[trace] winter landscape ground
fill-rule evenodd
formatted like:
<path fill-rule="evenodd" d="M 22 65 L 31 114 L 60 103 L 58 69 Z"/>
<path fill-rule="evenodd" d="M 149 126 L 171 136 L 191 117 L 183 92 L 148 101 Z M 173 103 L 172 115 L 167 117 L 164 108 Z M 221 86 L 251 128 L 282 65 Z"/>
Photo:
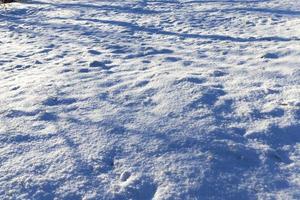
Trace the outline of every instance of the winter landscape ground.
<path fill-rule="evenodd" d="M 129 199 L 137 200 L 194 199 L 205 200 L 300 199 L 300 0 L 83 0 L 29 0 L 22 3 L 12 3 L 0 8 L 0 199 L 74 200 Z"/>

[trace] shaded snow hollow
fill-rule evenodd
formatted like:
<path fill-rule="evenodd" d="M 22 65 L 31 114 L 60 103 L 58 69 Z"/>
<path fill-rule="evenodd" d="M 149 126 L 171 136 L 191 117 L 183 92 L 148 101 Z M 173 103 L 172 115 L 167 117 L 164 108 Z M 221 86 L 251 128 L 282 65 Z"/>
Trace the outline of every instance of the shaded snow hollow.
<path fill-rule="evenodd" d="M 300 0 L 194 0 L 100 0 L 56 0 L 29 0 L 25 3 L 12 3 L 0 11 L 0 199 L 61 199 L 65 200 L 132 199 L 136 200 L 183 199 L 300 199 Z"/>

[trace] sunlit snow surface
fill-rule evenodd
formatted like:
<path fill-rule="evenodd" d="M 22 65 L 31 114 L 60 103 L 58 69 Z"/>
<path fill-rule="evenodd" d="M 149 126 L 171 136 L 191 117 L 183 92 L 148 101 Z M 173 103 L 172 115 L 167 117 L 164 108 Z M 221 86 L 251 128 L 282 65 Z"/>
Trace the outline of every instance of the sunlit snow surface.
<path fill-rule="evenodd" d="M 82 0 L 74 1 L 28 0 L 28 3 L 14 3 L 0 9 L 0 199 L 63 199 L 67 200 L 130 199 L 138 200 L 155 199 L 229 199 L 300 199 L 300 0 L 294 0 L 138 0 Z"/>

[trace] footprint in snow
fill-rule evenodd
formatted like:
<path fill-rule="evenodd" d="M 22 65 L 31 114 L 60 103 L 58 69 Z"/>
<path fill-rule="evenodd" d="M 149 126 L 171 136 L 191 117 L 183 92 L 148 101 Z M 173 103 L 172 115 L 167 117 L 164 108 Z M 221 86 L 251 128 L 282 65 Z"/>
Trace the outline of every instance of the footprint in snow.
<path fill-rule="evenodd" d="M 151 63 L 151 61 L 149 60 L 143 60 L 140 62 L 147 64 Z"/>
<path fill-rule="evenodd" d="M 181 58 L 177 57 L 168 57 L 164 58 L 164 61 L 169 62 L 176 62 L 182 60 Z"/>
<path fill-rule="evenodd" d="M 64 69 L 60 71 L 62 72 L 60 73 L 66 73 L 74 71 L 71 69 Z"/>
<path fill-rule="evenodd" d="M 110 171 L 114 170 L 115 166 L 115 158 L 119 151 L 115 149 L 107 149 L 106 151 L 94 156 L 90 157 L 88 161 L 89 165 L 92 166 L 93 170 L 96 174 L 110 173 Z"/>
<path fill-rule="evenodd" d="M 10 91 L 14 91 L 19 89 L 21 87 L 19 86 L 15 86 L 11 88 Z"/>
<path fill-rule="evenodd" d="M 147 85 L 150 81 L 148 80 L 142 80 L 144 81 L 140 81 L 135 84 L 135 87 L 143 87 Z"/>
<path fill-rule="evenodd" d="M 220 70 L 216 70 L 212 72 L 211 75 L 213 77 L 221 77 L 226 75 L 229 73 Z"/>
<path fill-rule="evenodd" d="M 210 89 L 205 92 L 201 98 L 202 103 L 209 105 L 213 105 L 214 104 L 218 101 L 219 97 L 224 96 L 226 94 L 222 89 L 214 88 L 212 89 Z"/>
<path fill-rule="evenodd" d="M 69 105 L 75 103 L 77 100 L 74 98 L 63 98 L 53 97 L 49 97 L 49 98 L 44 101 L 43 100 L 43 105 L 48 106 L 64 105 Z"/>
<path fill-rule="evenodd" d="M 38 117 L 39 120 L 42 121 L 55 121 L 59 118 L 53 113 L 47 112 L 42 112 L 44 113 L 40 113 Z"/>
<path fill-rule="evenodd" d="M 105 70 L 108 70 L 112 68 L 113 67 L 108 65 L 112 64 L 112 61 L 106 60 L 104 61 L 95 61 L 91 62 L 89 66 L 93 68 L 101 68 Z"/>
<path fill-rule="evenodd" d="M 277 53 L 268 53 L 264 55 L 263 54 L 262 58 L 271 59 L 277 59 L 281 56 Z"/>
<path fill-rule="evenodd" d="M 122 54 L 126 53 L 131 52 L 128 47 L 119 45 L 110 45 L 106 48 L 109 50 L 111 50 L 111 53 L 116 54 Z"/>
<path fill-rule="evenodd" d="M 120 178 L 124 178 L 120 185 L 116 186 L 116 191 L 115 195 L 116 199 L 143 199 L 147 200 L 154 199 L 155 194 L 157 191 L 157 186 L 153 181 L 151 178 L 143 176 L 138 175 L 133 177 L 131 175 L 129 172 L 123 172 Z M 122 189 L 119 188 L 121 187 Z"/>
<path fill-rule="evenodd" d="M 187 67 L 193 64 L 193 61 L 183 61 L 183 66 Z"/>
<path fill-rule="evenodd" d="M 80 70 L 79 68 L 79 73 L 87 73 L 91 71 L 87 68 L 81 68 Z"/>
<path fill-rule="evenodd" d="M 124 171 L 120 176 L 120 181 L 125 182 L 130 178 L 131 174 L 130 172 L 126 171 Z"/>
<path fill-rule="evenodd" d="M 100 52 L 96 50 L 91 49 L 87 51 L 89 52 L 87 53 L 94 55 L 101 55 L 101 52 Z"/>
<path fill-rule="evenodd" d="M 220 97 L 225 95 L 227 93 L 222 90 L 223 89 L 215 88 L 210 88 L 206 90 L 205 90 L 199 99 L 197 99 L 193 101 L 189 104 L 189 108 L 190 107 L 195 109 L 200 108 L 204 106 L 212 106 L 218 101 Z"/>
<path fill-rule="evenodd" d="M 35 64 L 40 65 L 38 64 L 43 64 L 41 61 L 37 60 L 36 59 Z"/>

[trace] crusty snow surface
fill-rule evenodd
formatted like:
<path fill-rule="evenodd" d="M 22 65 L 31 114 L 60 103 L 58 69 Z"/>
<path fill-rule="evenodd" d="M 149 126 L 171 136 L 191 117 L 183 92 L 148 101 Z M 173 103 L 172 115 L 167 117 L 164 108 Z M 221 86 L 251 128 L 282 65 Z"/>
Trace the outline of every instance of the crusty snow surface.
<path fill-rule="evenodd" d="M 30 0 L 25 3 L 13 3 L 0 8 L 0 199 L 76 200 L 127 199 L 141 200 L 154 199 L 234 199 L 300 199 L 300 0 L 114 0 L 56 0 Z"/>

